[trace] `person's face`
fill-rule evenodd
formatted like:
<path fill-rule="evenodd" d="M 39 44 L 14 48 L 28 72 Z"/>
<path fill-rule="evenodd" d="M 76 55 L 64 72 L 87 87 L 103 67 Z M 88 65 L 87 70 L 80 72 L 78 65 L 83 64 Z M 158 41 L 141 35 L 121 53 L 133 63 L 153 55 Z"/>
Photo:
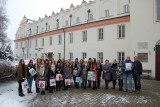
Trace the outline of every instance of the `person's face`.
<path fill-rule="evenodd" d="M 31 65 L 34 63 L 31 61 L 30 64 Z"/>
<path fill-rule="evenodd" d="M 22 60 L 22 64 L 25 64 L 24 61 L 25 60 Z"/>
<path fill-rule="evenodd" d="M 136 57 L 134 57 L 134 61 L 137 61 L 139 59 Z"/>
<path fill-rule="evenodd" d="M 129 55 L 127 58 L 127 61 L 131 60 L 130 59 Z"/>
<path fill-rule="evenodd" d="M 116 60 L 114 60 L 113 62 L 115 65 L 116 61 Z"/>
<path fill-rule="evenodd" d="M 105 61 L 105 64 L 108 64 L 109 62 L 110 61 Z"/>

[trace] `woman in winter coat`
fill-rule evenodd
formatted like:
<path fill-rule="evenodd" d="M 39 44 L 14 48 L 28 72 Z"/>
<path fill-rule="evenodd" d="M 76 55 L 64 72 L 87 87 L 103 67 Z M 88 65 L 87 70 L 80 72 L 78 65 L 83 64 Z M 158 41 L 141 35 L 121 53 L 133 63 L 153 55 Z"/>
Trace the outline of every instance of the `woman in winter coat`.
<path fill-rule="evenodd" d="M 113 85 L 113 88 L 111 89 L 115 89 L 116 81 L 117 77 L 116 73 L 117 71 L 117 67 L 118 65 L 116 60 L 115 58 L 111 67 L 111 73 Z"/>
<path fill-rule="evenodd" d="M 82 87 L 83 89 L 87 89 L 87 73 L 88 75 L 87 66 L 87 59 L 85 58 L 83 63 L 82 66 L 82 71 L 81 75 L 82 81 Z"/>
<path fill-rule="evenodd" d="M 55 71 L 56 65 L 54 59 L 50 60 L 49 63 L 48 74 L 48 78 L 49 88 L 49 92 L 52 93 L 53 93 L 53 88 L 54 90 L 55 86 L 51 86 L 50 83 L 50 79 L 55 79 Z"/>
<path fill-rule="evenodd" d="M 35 74 L 34 77 L 36 89 L 36 92 L 39 93 L 40 92 L 39 89 L 39 79 L 37 74 L 38 73 L 40 69 L 39 70 L 41 62 L 41 61 L 40 57 L 39 59 L 38 57 L 35 65 L 35 69 L 37 73 Z"/>
<path fill-rule="evenodd" d="M 64 82 L 64 90 L 68 90 L 69 84 L 68 86 L 65 82 L 65 79 L 71 79 L 72 77 L 72 70 L 71 66 L 68 61 L 66 61 L 63 69 L 63 72 L 64 76 L 63 74 Z"/>
<path fill-rule="evenodd" d="M 99 90 L 100 86 L 101 77 L 102 69 L 102 65 L 98 59 L 97 62 L 97 69 L 96 67 L 97 75 L 97 87 Z"/>
<path fill-rule="evenodd" d="M 105 88 L 108 89 L 108 81 L 111 80 L 111 65 L 109 64 L 109 60 L 105 60 L 105 64 L 102 66 L 103 74 L 103 78 L 105 81 Z"/>
<path fill-rule="evenodd" d="M 32 87 L 33 77 L 30 73 L 29 70 L 34 69 L 33 61 L 31 60 L 30 60 L 28 65 L 27 66 L 27 71 L 26 69 L 27 73 L 27 80 L 29 88 L 27 90 L 28 93 L 32 93 L 31 89 L 32 91 Z"/>
<path fill-rule="evenodd" d="M 96 59 L 94 57 L 91 65 L 90 72 L 91 70 L 94 74 L 93 86 L 93 90 L 96 90 L 97 88 L 97 84 L 96 86 L 97 80 L 97 71 L 96 70 L 97 66 Z"/>
<path fill-rule="evenodd" d="M 116 72 L 119 85 L 119 91 L 122 91 L 123 85 L 123 71 L 122 66 L 123 62 L 121 60 L 118 65 L 117 72 Z"/>
<path fill-rule="evenodd" d="M 23 82 L 26 80 L 26 67 L 23 59 L 22 58 L 19 62 L 19 64 L 17 68 L 17 80 L 19 85 L 18 89 L 19 93 L 19 97 L 20 96 L 22 97 L 26 95 L 23 94 L 22 83 Z"/>
<path fill-rule="evenodd" d="M 46 81 L 47 73 L 45 68 L 45 64 L 44 60 L 41 60 L 41 63 L 39 67 L 39 72 L 37 74 L 39 78 L 40 81 Z M 44 95 L 45 93 L 45 88 L 41 88 L 41 86 L 40 87 L 40 91 L 41 95 Z M 42 84 L 38 84 L 40 85 Z"/>

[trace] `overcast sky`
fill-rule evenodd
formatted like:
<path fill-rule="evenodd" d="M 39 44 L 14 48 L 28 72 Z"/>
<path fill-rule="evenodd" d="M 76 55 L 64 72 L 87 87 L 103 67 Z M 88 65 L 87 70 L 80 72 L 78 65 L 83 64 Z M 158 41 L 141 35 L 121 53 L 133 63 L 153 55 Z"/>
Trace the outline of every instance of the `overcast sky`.
<path fill-rule="evenodd" d="M 15 39 L 15 34 L 24 15 L 28 18 L 30 19 L 37 20 L 40 16 L 41 18 L 44 17 L 46 13 L 48 16 L 52 14 L 53 10 L 56 14 L 57 11 L 58 13 L 63 6 L 63 9 L 68 9 L 70 6 L 72 2 L 74 6 L 78 5 L 82 5 L 81 4 L 83 0 L 8 0 L 7 7 L 7 13 L 9 20 L 9 24 L 7 32 L 8 36 L 13 40 Z M 91 1 L 89 0 L 85 0 L 86 2 Z"/>

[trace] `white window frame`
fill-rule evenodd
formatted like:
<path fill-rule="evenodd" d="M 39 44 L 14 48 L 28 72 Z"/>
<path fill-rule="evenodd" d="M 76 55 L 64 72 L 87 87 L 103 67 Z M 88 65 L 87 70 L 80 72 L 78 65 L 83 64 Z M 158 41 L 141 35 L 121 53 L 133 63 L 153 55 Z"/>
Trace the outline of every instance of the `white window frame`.
<path fill-rule="evenodd" d="M 98 52 L 97 55 L 97 60 L 101 61 L 99 62 L 102 63 L 103 63 L 103 52 Z"/>
<path fill-rule="evenodd" d="M 59 45 L 62 44 L 62 35 L 58 35 L 58 43 Z"/>
<path fill-rule="evenodd" d="M 155 0 L 155 12 L 156 16 L 154 17 L 156 17 L 156 21 L 159 22 L 160 22 L 160 6 L 160 0 Z M 158 16 L 158 11 L 159 12 L 159 18 Z M 159 7 L 159 11 L 158 10 L 158 9 Z M 158 8 L 157 5 L 158 6 L 159 6 Z M 158 4 L 159 2 L 159 5 Z"/>
<path fill-rule="evenodd" d="M 58 60 L 61 59 L 61 53 L 58 53 Z"/>
<path fill-rule="evenodd" d="M 82 42 L 87 42 L 87 30 L 83 31 L 82 32 Z"/>
<path fill-rule="evenodd" d="M 73 43 L 73 33 L 69 33 L 69 43 Z"/>
<path fill-rule="evenodd" d="M 42 46 L 44 46 L 44 38 L 42 38 Z"/>
<path fill-rule="evenodd" d="M 82 52 L 82 59 L 88 58 L 87 57 L 87 53 L 86 52 Z"/>
<path fill-rule="evenodd" d="M 120 24 L 122 25 L 118 25 L 118 33 L 117 37 L 118 39 L 122 39 L 125 38 L 126 33 L 126 29 L 125 31 L 126 27 L 125 24 Z"/>
<path fill-rule="evenodd" d="M 52 45 L 52 36 L 50 36 L 49 39 L 49 45 Z"/>
<path fill-rule="evenodd" d="M 119 52 L 117 52 L 117 56 L 118 62 L 120 61 L 124 61 L 125 59 L 125 52 L 123 51 Z"/>
<path fill-rule="evenodd" d="M 105 17 L 109 17 L 110 16 L 109 9 L 106 9 L 105 12 Z"/>
<path fill-rule="evenodd" d="M 73 53 L 71 51 L 69 54 L 69 59 L 72 60 L 73 60 Z"/>
<path fill-rule="evenodd" d="M 125 4 L 124 6 L 123 4 L 123 13 L 130 13 L 130 9 L 129 4 Z"/>
<path fill-rule="evenodd" d="M 37 41 L 39 40 L 35 39 L 35 47 L 37 47 Z"/>
<path fill-rule="evenodd" d="M 103 28 L 99 28 L 98 31 L 98 41 L 102 41 L 104 38 L 104 29 Z"/>

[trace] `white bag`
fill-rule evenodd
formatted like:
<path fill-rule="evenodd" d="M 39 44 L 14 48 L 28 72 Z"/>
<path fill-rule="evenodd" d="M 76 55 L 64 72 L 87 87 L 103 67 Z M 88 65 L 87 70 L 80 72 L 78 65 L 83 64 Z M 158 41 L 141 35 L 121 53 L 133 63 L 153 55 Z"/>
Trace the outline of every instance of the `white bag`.
<path fill-rule="evenodd" d="M 23 89 L 24 87 L 25 89 L 28 88 L 28 83 L 26 79 L 24 82 L 22 82 Z"/>
<path fill-rule="evenodd" d="M 50 86 L 56 86 L 56 82 L 55 79 L 50 79 Z"/>
<path fill-rule="evenodd" d="M 71 82 L 71 79 L 65 79 L 65 86 L 70 86 Z"/>
<path fill-rule="evenodd" d="M 45 89 L 45 81 L 39 81 L 39 86 L 41 89 Z"/>
<path fill-rule="evenodd" d="M 32 76 L 33 76 L 37 73 L 32 67 L 29 71 L 29 72 L 31 75 Z"/>
<path fill-rule="evenodd" d="M 56 74 L 56 81 L 60 81 L 63 80 L 62 75 L 60 74 Z"/>

